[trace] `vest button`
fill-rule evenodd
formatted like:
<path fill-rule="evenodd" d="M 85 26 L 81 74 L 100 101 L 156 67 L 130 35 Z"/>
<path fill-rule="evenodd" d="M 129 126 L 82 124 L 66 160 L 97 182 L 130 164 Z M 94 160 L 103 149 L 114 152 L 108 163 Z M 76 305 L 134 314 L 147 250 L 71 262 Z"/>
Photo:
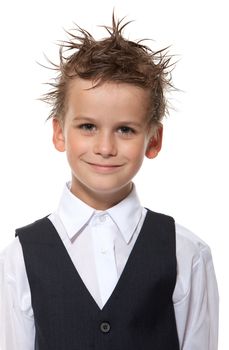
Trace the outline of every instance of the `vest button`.
<path fill-rule="evenodd" d="M 107 322 L 102 322 L 100 325 L 100 330 L 104 333 L 108 333 L 109 332 L 111 327 L 109 323 Z"/>

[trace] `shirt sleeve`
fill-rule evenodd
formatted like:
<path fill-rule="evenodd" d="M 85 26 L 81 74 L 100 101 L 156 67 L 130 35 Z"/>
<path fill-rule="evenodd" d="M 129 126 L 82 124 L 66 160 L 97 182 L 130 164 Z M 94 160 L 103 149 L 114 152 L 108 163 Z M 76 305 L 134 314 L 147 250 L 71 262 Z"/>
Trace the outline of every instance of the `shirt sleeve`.
<path fill-rule="evenodd" d="M 0 254 L 0 350 L 34 350 L 35 331 L 29 286 L 25 270 L 24 261 L 21 247 L 17 238 L 4 252 Z"/>
<path fill-rule="evenodd" d="M 181 350 L 217 350 L 218 346 L 218 306 L 219 302 L 218 291 L 214 268 L 212 259 L 211 252 L 208 246 L 202 246 L 198 253 L 192 260 L 191 272 L 188 279 L 189 285 L 183 298 L 175 303 L 174 305 Z"/>

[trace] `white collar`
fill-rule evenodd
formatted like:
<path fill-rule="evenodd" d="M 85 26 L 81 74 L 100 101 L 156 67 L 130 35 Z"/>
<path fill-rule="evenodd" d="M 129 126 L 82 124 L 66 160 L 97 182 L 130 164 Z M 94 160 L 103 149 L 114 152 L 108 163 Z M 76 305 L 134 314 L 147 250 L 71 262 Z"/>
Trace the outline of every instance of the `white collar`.
<path fill-rule="evenodd" d="M 65 228 L 70 240 L 85 227 L 90 221 L 94 214 L 99 213 L 95 209 L 89 206 L 73 194 L 70 190 L 70 185 L 71 184 L 67 183 L 63 191 L 59 204 L 57 212 Z M 135 186 L 133 184 L 133 188 L 131 192 L 126 198 L 116 205 L 110 208 L 102 213 L 108 213 L 111 218 L 117 226 L 119 230 L 126 242 L 128 244 L 132 237 L 138 224 L 141 217 L 142 209 L 139 199 L 137 195 Z"/>

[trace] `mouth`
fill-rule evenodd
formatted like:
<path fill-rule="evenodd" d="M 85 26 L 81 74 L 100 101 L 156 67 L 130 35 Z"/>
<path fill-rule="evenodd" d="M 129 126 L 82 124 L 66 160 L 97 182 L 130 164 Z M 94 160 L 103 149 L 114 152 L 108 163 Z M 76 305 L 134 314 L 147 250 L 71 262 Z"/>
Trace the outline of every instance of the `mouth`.
<path fill-rule="evenodd" d="M 85 163 L 87 164 L 93 169 L 98 172 L 103 172 L 107 173 L 112 172 L 119 169 L 124 165 L 120 164 L 103 164 L 87 162 Z"/>

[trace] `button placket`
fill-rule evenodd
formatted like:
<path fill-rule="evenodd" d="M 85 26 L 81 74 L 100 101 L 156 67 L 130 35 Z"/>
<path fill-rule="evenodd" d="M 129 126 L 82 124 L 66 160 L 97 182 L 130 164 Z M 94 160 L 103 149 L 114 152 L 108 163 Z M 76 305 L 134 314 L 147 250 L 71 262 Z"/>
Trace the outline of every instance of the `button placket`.
<path fill-rule="evenodd" d="M 113 224 L 108 214 L 102 214 L 96 216 L 94 221 L 93 230 L 93 237 L 95 256 L 96 271 L 100 293 L 102 305 L 106 303 L 113 291 L 118 279 L 114 248 L 114 229 Z M 105 222 L 101 222 L 101 218 L 105 216 Z"/>

